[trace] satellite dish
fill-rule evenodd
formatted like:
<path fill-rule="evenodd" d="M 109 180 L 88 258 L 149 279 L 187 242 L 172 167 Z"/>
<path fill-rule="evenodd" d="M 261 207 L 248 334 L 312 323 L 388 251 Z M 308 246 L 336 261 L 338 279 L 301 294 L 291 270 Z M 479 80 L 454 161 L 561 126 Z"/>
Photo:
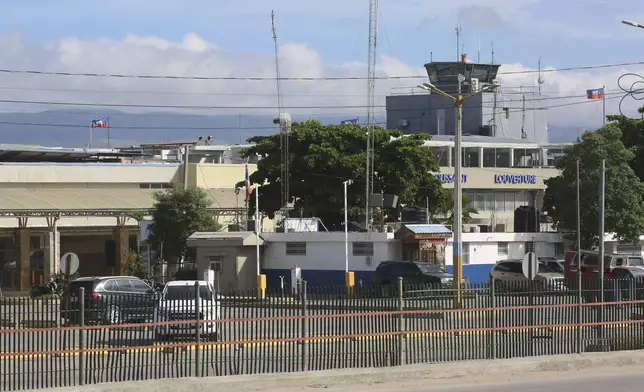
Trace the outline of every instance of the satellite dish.
<path fill-rule="evenodd" d="M 543 77 L 539 77 L 537 81 L 540 85 L 545 83 L 545 81 Z"/>
<path fill-rule="evenodd" d="M 77 272 L 79 267 L 79 260 L 78 256 L 74 253 L 69 252 L 63 255 L 60 260 L 60 271 L 65 274 L 71 275 Z"/>

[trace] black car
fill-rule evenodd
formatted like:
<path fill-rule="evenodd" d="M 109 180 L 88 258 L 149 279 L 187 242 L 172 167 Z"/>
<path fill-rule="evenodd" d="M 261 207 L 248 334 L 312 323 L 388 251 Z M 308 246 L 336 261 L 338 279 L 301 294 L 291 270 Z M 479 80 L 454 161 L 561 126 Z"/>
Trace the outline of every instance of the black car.
<path fill-rule="evenodd" d="M 374 273 L 372 281 L 374 285 L 389 286 L 393 286 L 392 289 L 395 290 L 399 276 L 403 279 L 404 286 L 408 287 L 421 286 L 431 288 L 449 288 L 453 287 L 453 276 L 445 271 L 440 265 L 427 262 L 411 261 L 386 261 L 379 264 Z"/>
<path fill-rule="evenodd" d="M 117 324 L 127 322 L 143 322 L 151 320 L 154 314 L 154 310 L 158 295 L 156 291 L 139 278 L 128 276 L 113 276 L 109 277 L 88 277 L 80 278 L 70 282 L 69 293 L 64 293 L 61 299 L 61 317 L 65 322 L 80 323 L 80 289 L 85 288 L 84 307 L 85 323 L 96 323 Z"/>

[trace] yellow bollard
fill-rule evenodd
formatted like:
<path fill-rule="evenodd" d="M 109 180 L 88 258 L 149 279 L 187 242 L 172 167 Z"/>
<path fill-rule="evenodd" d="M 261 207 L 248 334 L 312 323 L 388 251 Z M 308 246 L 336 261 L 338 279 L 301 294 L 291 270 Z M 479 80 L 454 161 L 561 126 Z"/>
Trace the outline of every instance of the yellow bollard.
<path fill-rule="evenodd" d="M 266 280 L 266 275 L 260 274 L 261 275 L 257 275 L 257 293 L 258 299 L 262 300 L 266 298 L 266 289 L 267 285 Z"/>
<path fill-rule="evenodd" d="M 345 284 L 347 288 L 347 293 L 349 296 L 353 296 L 355 287 L 355 273 L 351 271 L 347 271 L 346 273 L 345 271 Z"/>

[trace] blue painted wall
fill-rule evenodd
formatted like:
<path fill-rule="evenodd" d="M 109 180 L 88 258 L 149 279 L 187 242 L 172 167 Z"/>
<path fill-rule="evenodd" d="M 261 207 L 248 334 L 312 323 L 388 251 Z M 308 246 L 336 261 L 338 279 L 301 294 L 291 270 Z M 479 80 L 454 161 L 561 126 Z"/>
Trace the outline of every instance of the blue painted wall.
<path fill-rule="evenodd" d="M 320 270 L 302 269 L 302 279 L 306 281 L 309 286 L 336 286 L 345 284 L 345 275 L 344 270 Z M 463 272 L 464 278 L 468 279 L 471 283 L 483 283 L 489 281 L 489 274 L 494 264 L 476 264 L 474 265 L 463 265 Z M 291 287 L 291 269 L 267 269 L 263 271 L 267 278 L 267 285 L 271 288 L 280 287 L 280 276 L 284 276 L 284 288 Z M 363 284 L 370 284 L 373 273 L 373 271 L 354 271 L 356 284 L 359 284 L 361 280 Z M 448 272 L 453 273 L 453 267 L 449 264 L 446 268 Z"/>

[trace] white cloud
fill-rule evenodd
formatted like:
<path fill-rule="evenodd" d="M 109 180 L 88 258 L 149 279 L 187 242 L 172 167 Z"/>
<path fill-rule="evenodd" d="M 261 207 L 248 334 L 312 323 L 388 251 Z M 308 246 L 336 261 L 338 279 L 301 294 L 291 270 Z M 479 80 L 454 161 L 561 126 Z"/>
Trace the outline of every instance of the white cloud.
<path fill-rule="evenodd" d="M 0 34 L 0 50 L 3 54 L 3 68 L 70 72 L 223 77 L 275 77 L 275 63 L 271 53 L 246 53 L 223 50 L 195 34 L 189 34 L 180 42 L 171 42 L 160 38 L 129 35 L 122 40 L 85 40 L 69 38 L 52 43 L 35 43 L 27 41 L 18 33 Z M 199 106 L 277 106 L 275 81 L 152 80 L 148 79 L 75 77 L 13 74 L 0 74 L 0 99 L 38 101 Z M 619 99 L 615 99 L 617 78 L 624 72 L 639 70 L 633 69 L 607 69 L 600 73 L 582 72 L 544 73 L 545 83 L 541 89 L 553 99 L 544 100 L 542 106 L 573 105 L 549 109 L 550 124 L 590 127 L 601 123 L 600 103 L 585 102 L 584 95 L 586 89 L 606 85 L 609 96 L 607 103 L 608 113 L 616 113 Z M 283 105 L 312 107 L 307 109 L 287 109 L 293 114 L 317 116 L 328 114 L 364 116 L 367 87 L 366 80 L 345 80 L 341 81 L 282 81 Z M 326 64 L 316 50 L 303 43 L 287 43 L 281 46 L 280 66 L 282 77 L 365 76 L 367 71 L 364 63 Z M 411 65 L 391 56 L 379 56 L 378 74 L 384 76 L 425 75 L 422 65 Z M 378 80 L 378 104 L 384 106 L 386 96 L 394 87 L 412 87 L 424 80 Z M 505 86 L 533 86 L 537 74 L 500 75 Z M 207 114 L 274 114 L 278 109 L 240 109 L 215 109 L 195 112 Z M 61 109 L 59 106 L 0 104 L 0 109 L 34 110 Z M 501 67 L 501 72 L 522 72 L 530 69 L 519 64 L 508 64 Z M 639 103 L 627 98 L 626 107 L 632 114 Z M 358 108 L 321 109 L 325 106 L 363 106 Z M 110 112 L 111 108 L 95 108 L 92 110 Z M 375 112 L 384 115 L 384 107 L 378 107 Z M 571 95 L 576 97 L 567 99 L 553 98 Z M 68 90 L 93 90 L 84 92 Z"/>

